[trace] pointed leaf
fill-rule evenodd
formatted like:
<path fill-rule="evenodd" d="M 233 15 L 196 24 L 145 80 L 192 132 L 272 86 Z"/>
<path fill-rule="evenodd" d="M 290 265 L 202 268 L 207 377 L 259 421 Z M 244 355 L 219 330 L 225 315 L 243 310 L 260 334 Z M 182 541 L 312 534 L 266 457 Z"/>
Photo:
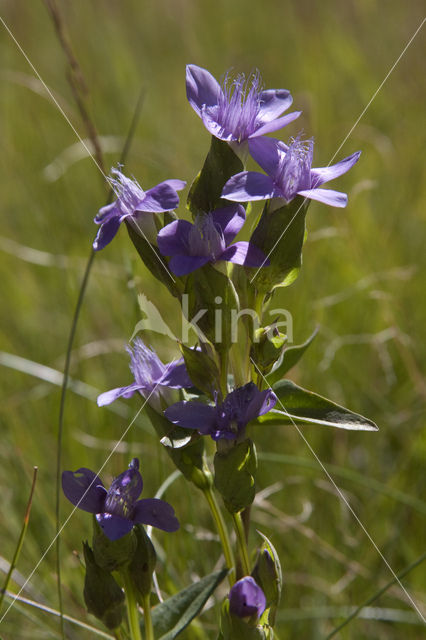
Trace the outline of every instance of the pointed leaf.
<path fill-rule="evenodd" d="M 228 179 L 234 175 L 242 171 L 243 165 L 241 161 L 228 144 L 212 136 L 210 149 L 207 155 L 203 168 L 192 184 L 189 192 L 187 204 L 194 217 L 201 213 L 206 213 L 222 206 L 226 206 L 229 202 L 221 198 L 221 194 L 224 186 Z"/>
<path fill-rule="evenodd" d="M 315 329 L 311 336 L 303 343 L 299 345 L 295 345 L 284 350 L 283 354 L 275 367 L 266 377 L 267 381 L 271 386 L 283 378 L 283 377 L 292 367 L 296 365 L 316 336 L 319 329 Z"/>
<path fill-rule="evenodd" d="M 279 399 L 273 410 L 257 419 L 258 423 L 279 424 L 288 424 L 295 423 L 314 424 L 352 430 L 376 431 L 378 428 L 375 423 L 361 415 L 353 412 L 313 392 L 303 389 L 289 380 L 282 380 L 272 388 Z"/>
<path fill-rule="evenodd" d="M 133 227 L 126 220 L 126 225 L 128 232 L 130 238 L 144 264 L 154 277 L 165 285 L 173 296 L 180 297 L 182 290 L 182 285 L 180 280 L 171 274 L 164 257 L 160 254 L 157 247 L 153 245 L 145 238 L 137 233 Z"/>
<path fill-rule="evenodd" d="M 208 599 L 227 574 L 228 570 L 222 570 L 213 573 L 201 579 L 152 609 L 152 615 L 155 637 L 159 640 L 172 640 L 178 636 L 190 623 L 193 619 L 202 609 Z M 144 626 L 142 621 L 141 626 L 142 631 L 144 631 Z"/>
<path fill-rule="evenodd" d="M 267 204 L 264 209 L 259 222 L 251 237 L 251 242 L 262 251 L 269 260 L 270 264 L 255 271 L 250 271 L 255 274 L 254 283 L 259 290 L 268 292 L 277 287 L 289 286 L 297 277 L 302 264 L 302 251 L 305 235 L 305 219 L 309 202 L 298 195 L 291 202 L 272 212 Z"/>

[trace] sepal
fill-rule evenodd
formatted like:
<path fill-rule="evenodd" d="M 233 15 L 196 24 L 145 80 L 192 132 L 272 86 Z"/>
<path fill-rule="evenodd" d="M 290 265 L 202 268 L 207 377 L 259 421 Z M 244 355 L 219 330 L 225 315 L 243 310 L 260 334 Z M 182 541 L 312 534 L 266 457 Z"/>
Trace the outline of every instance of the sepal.
<path fill-rule="evenodd" d="M 261 624 L 255 616 L 251 618 L 241 618 L 229 612 L 229 600 L 227 599 L 222 603 L 221 614 L 221 627 L 218 640 L 268 640 L 270 636 L 268 628 Z"/>
<path fill-rule="evenodd" d="M 280 561 L 277 553 L 270 540 L 258 530 L 259 535 L 263 538 L 263 543 L 260 549 L 252 575 L 256 582 L 262 589 L 266 598 L 266 608 L 269 609 L 268 616 L 268 623 L 274 627 L 277 608 L 281 599 L 282 585 L 282 573 Z"/>
<path fill-rule="evenodd" d="M 156 554 L 155 549 L 150 539 L 142 525 L 136 525 L 134 529 L 135 536 L 137 540 L 137 547 L 128 568 L 128 572 L 140 601 L 142 603 L 143 597 L 149 595 L 151 591 L 152 577 L 156 563 Z"/>
<path fill-rule="evenodd" d="M 133 529 L 127 534 L 116 540 L 111 540 L 104 534 L 95 517 L 93 517 L 93 537 L 92 541 L 94 558 L 97 565 L 101 568 L 109 572 L 117 570 L 129 564 L 133 556 L 137 546 L 137 540 Z"/>
<path fill-rule="evenodd" d="M 93 551 L 87 542 L 83 542 L 83 547 L 85 562 L 85 578 L 83 596 L 88 612 L 92 614 L 104 623 L 107 628 L 113 630 L 120 626 L 124 616 L 125 610 L 124 604 L 125 596 L 122 590 L 113 577 L 110 572 L 101 567 L 96 563 Z"/>
<path fill-rule="evenodd" d="M 214 481 L 216 487 L 222 496 L 225 506 L 232 514 L 240 511 L 251 505 L 255 496 L 255 479 L 257 467 L 257 459 L 255 445 L 250 439 L 247 439 L 234 445 L 228 446 L 226 440 L 223 444 L 223 451 L 218 450 L 215 455 L 214 459 L 215 477 Z M 222 446 L 221 440 L 218 446 Z"/>

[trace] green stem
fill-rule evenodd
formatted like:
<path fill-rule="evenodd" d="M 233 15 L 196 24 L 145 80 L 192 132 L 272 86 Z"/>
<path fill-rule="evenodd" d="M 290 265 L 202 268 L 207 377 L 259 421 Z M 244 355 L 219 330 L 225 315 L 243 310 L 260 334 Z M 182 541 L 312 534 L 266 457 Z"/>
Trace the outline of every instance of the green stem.
<path fill-rule="evenodd" d="M 236 573 L 234 557 L 226 525 L 219 505 L 216 499 L 213 488 L 209 487 L 203 490 L 203 492 L 209 505 L 221 542 L 225 558 L 226 566 L 231 570 L 228 575 L 228 579 L 231 587 L 234 584 Z"/>
<path fill-rule="evenodd" d="M 131 640 L 142 640 L 142 635 L 140 629 L 139 619 L 136 595 L 135 593 L 133 584 L 127 569 L 124 569 L 121 573 L 124 583 L 128 618 Z"/>
<path fill-rule="evenodd" d="M 145 631 L 146 640 L 154 640 L 154 631 L 152 622 L 151 611 L 150 595 L 148 592 L 143 598 L 142 604 L 144 613 Z"/>
<path fill-rule="evenodd" d="M 250 564 L 247 543 L 245 535 L 244 527 L 241 516 L 240 512 L 232 514 L 233 518 L 234 526 L 236 534 L 244 576 L 250 575 Z"/>
<path fill-rule="evenodd" d="M 38 467 L 34 467 L 33 479 L 29 499 L 24 517 L 24 521 L 15 551 L 9 570 L 7 574 L 3 589 L 1 590 L 0 597 L 0 613 L 2 607 L 6 591 L 15 568 L 22 548 L 25 536 L 29 521 L 29 517 L 31 508 L 34 491 L 36 482 Z"/>

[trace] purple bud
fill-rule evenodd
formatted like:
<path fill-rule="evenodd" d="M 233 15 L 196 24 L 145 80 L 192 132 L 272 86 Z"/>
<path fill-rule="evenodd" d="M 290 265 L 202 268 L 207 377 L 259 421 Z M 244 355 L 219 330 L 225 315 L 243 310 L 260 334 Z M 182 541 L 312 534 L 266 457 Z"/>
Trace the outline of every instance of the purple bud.
<path fill-rule="evenodd" d="M 230 612 L 238 617 L 243 618 L 255 615 L 258 619 L 262 614 L 266 607 L 266 599 L 262 590 L 251 576 L 243 578 L 234 584 L 229 593 Z"/>

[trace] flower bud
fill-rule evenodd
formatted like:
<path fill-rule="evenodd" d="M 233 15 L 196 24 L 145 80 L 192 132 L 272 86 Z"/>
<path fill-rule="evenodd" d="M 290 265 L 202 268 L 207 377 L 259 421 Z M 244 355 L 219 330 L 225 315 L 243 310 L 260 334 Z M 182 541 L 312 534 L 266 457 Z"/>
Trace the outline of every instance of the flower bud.
<path fill-rule="evenodd" d="M 88 612 L 92 614 L 103 622 L 108 629 L 115 629 L 120 626 L 124 615 L 124 603 L 125 597 L 123 592 L 109 571 L 97 565 L 95 561 L 94 554 L 87 542 L 83 544 L 86 569 L 84 588 L 84 599 Z"/>

